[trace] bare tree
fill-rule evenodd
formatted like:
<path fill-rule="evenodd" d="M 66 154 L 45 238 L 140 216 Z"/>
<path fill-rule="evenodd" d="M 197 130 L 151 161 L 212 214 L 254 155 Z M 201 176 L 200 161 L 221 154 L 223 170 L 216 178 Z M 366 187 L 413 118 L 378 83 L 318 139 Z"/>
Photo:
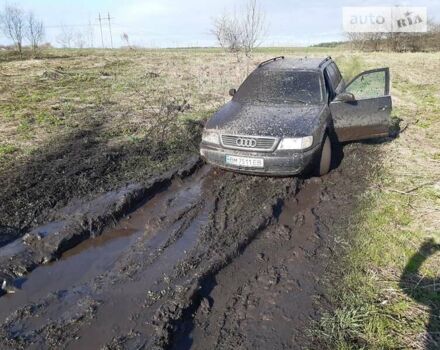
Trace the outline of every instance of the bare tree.
<path fill-rule="evenodd" d="M 214 18 L 213 27 L 211 33 L 215 36 L 218 43 L 221 47 L 231 52 L 239 52 L 242 48 L 243 36 L 242 29 L 238 20 L 235 15 L 231 16 L 225 13 L 221 16 L 215 19 Z"/>
<path fill-rule="evenodd" d="M 232 15 L 225 13 L 213 20 L 213 25 L 211 32 L 215 37 L 219 45 L 223 48 L 231 52 L 237 53 L 242 50 L 249 57 L 253 51 L 260 43 L 265 30 L 265 16 L 258 4 L 257 0 L 249 0 L 242 13 L 238 17 L 237 14 Z"/>
<path fill-rule="evenodd" d="M 245 54 L 249 56 L 255 48 L 261 44 L 261 40 L 265 30 L 265 15 L 262 11 L 256 0 L 249 0 L 248 4 L 247 4 L 243 21 L 242 26 L 243 34 L 242 43 Z"/>
<path fill-rule="evenodd" d="M 25 33 L 25 35 L 31 46 L 34 51 L 36 51 L 39 45 L 40 45 L 44 38 L 45 31 L 43 22 L 39 20 L 34 16 L 33 12 L 30 12 L 27 17 L 27 25 Z"/>
<path fill-rule="evenodd" d="M 436 33 L 434 34 L 440 33 L 440 23 L 434 21 L 436 20 L 432 19 L 428 19 L 428 32 L 431 33 Z"/>
<path fill-rule="evenodd" d="M 74 47 L 82 49 L 86 44 L 85 36 L 84 36 L 82 32 L 76 31 L 73 36 L 73 41 Z"/>
<path fill-rule="evenodd" d="M 382 43 L 384 38 L 384 34 L 379 32 L 380 33 L 367 33 L 367 40 L 369 43 L 370 44 L 369 49 L 372 51 L 380 51 L 382 47 Z"/>
<path fill-rule="evenodd" d="M 372 46 L 377 46 L 377 42 L 376 37 L 375 35 L 379 33 L 371 33 L 347 32 L 346 35 L 351 45 L 352 49 L 359 50 L 363 50 L 367 51 L 372 49 Z M 376 40 L 376 41 L 375 45 L 371 45 L 371 40 Z"/>
<path fill-rule="evenodd" d="M 124 42 L 129 49 L 133 49 L 132 48 L 130 44 L 129 36 L 126 32 L 122 33 L 121 38 L 122 42 Z"/>
<path fill-rule="evenodd" d="M 7 38 L 13 41 L 13 42 L 20 54 L 21 57 L 22 53 L 22 46 L 23 40 L 25 33 L 25 14 L 23 10 L 17 7 L 6 5 L 2 14 L 0 18 L 0 22 L 2 31 Z"/>
<path fill-rule="evenodd" d="M 64 25 L 61 25 L 61 31 L 59 35 L 57 36 L 56 41 L 64 48 L 71 48 L 74 40 L 75 38 L 75 34 L 72 29 Z"/>
<path fill-rule="evenodd" d="M 434 21 L 433 19 L 429 19 L 428 22 L 427 44 L 427 46 L 431 47 L 434 50 L 440 50 L 440 23 Z"/>

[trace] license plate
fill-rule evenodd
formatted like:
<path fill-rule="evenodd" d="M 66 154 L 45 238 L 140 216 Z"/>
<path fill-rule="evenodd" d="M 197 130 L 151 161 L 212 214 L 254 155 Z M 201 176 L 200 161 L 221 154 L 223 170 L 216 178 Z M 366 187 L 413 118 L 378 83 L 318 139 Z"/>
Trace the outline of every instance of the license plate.
<path fill-rule="evenodd" d="M 226 155 L 226 159 L 225 160 L 226 164 L 233 165 L 241 167 L 260 168 L 264 168 L 264 160 L 260 158 L 239 157 L 239 156 Z"/>

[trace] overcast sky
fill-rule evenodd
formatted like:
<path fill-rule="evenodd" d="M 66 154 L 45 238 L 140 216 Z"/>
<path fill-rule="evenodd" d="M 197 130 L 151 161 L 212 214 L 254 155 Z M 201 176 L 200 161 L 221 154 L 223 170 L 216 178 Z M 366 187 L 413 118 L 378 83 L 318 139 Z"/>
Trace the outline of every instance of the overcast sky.
<path fill-rule="evenodd" d="M 95 47 L 101 47 L 101 39 L 99 23 L 97 19 L 99 14 L 106 17 L 110 12 L 114 46 L 121 46 L 121 34 L 128 33 L 131 44 L 154 47 L 199 46 L 212 46 L 216 44 L 209 32 L 213 18 L 226 11 L 239 11 L 247 0 L 74 0 L 19 0 L 7 2 L 34 12 L 46 24 L 46 40 L 55 45 L 62 25 L 72 31 L 81 33 L 85 36 L 93 27 L 93 43 Z M 428 16 L 440 20 L 440 0 L 386 1 L 377 0 L 351 1 L 347 0 L 259 0 L 260 6 L 265 13 L 268 27 L 263 46 L 287 45 L 292 46 L 300 46 L 343 39 L 342 24 L 342 6 L 384 6 L 391 5 L 424 6 L 428 7 Z M 103 21 L 104 45 L 110 46 L 108 21 Z M 7 43 L 6 39 L 0 34 L 0 43 Z M 5 1 L 0 0 L 3 9 Z"/>

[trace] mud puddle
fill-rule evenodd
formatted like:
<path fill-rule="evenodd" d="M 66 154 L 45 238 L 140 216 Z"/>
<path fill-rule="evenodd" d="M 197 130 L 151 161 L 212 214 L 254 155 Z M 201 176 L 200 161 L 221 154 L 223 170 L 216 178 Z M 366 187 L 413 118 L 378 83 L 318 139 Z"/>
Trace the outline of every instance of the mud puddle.
<path fill-rule="evenodd" d="M 279 208 L 284 198 L 294 195 L 298 181 L 290 179 L 279 179 L 245 176 L 213 170 L 208 167 L 203 167 L 186 180 L 177 180 L 127 217 L 122 219 L 114 228 L 106 230 L 100 237 L 86 240 L 62 255 L 58 261 L 37 268 L 27 276 L 20 291 L 0 299 L 0 340 L 4 349 L 71 349 L 120 348 L 135 349 L 168 347 L 170 334 L 184 311 L 197 297 L 199 283 L 207 276 L 214 274 L 240 254 L 243 248 L 277 217 Z"/>
<path fill-rule="evenodd" d="M 75 248 L 59 260 L 48 265 L 42 266 L 36 269 L 24 279 L 18 282 L 19 289 L 13 294 L 6 295 L 0 299 L 0 318 L 4 317 L 13 310 L 26 303 L 36 301 L 45 296 L 50 292 L 70 288 L 76 284 L 80 284 L 96 276 L 110 268 L 125 249 L 136 241 L 137 236 L 127 232 L 123 236 L 118 232 L 114 234 L 112 233 L 105 237 L 106 243 L 99 237 L 93 240 L 93 245 L 79 252 Z"/>
<path fill-rule="evenodd" d="M 87 282 L 114 268 L 120 258 L 128 254 L 139 242 L 148 243 L 152 256 L 169 238 L 170 229 L 178 230 L 182 226 L 181 219 L 200 199 L 203 185 L 210 171 L 209 167 L 205 166 L 193 176 L 183 180 L 179 179 L 173 180 L 169 186 L 148 199 L 146 203 L 111 228 L 106 229 L 100 236 L 86 240 L 63 254 L 59 260 L 39 267 L 17 283 L 19 288 L 16 293 L 6 295 L 0 299 L 0 319 L 3 319 L 14 310 L 23 305 L 36 302 L 50 293 L 69 289 Z M 206 219 L 206 215 L 199 218 L 191 225 L 194 227 L 186 227 L 186 232 L 183 238 L 165 255 L 168 263 L 173 265 L 181 257 L 181 253 L 190 248 L 196 240 L 197 229 Z M 158 271 L 155 275 L 162 273 Z"/>
<path fill-rule="evenodd" d="M 69 348 L 73 349 L 98 348 L 105 342 L 110 342 L 114 336 L 115 332 L 119 334 L 126 334 L 140 332 L 146 329 L 152 330 L 152 324 L 148 320 L 152 320 L 155 311 L 154 305 L 170 287 L 168 276 L 172 274 L 173 269 L 180 260 L 184 258 L 188 251 L 194 247 L 196 241 L 202 225 L 206 223 L 210 207 L 206 207 L 194 218 L 190 224 L 179 233 L 177 238 L 172 236 L 183 227 L 179 225 L 168 239 L 174 242 L 165 242 L 153 249 L 157 249 L 155 254 L 146 255 L 146 260 L 142 262 L 136 260 L 138 267 L 135 273 L 128 272 L 130 278 L 124 282 L 116 281 L 112 289 L 98 296 L 102 305 L 94 316 L 95 326 L 82 329 L 78 340 Z M 124 268 L 118 269 L 122 273 L 132 266 L 132 262 L 123 264 Z"/>

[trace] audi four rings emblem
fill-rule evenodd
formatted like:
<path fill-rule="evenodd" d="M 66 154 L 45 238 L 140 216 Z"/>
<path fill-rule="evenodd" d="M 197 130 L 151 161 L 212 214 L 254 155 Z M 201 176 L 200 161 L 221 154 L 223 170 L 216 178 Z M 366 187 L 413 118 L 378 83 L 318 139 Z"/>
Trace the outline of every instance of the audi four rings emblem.
<path fill-rule="evenodd" d="M 237 138 L 236 141 L 236 145 L 240 147 L 244 147 L 255 148 L 257 144 L 257 142 L 255 139 L 249 138 Z"/>

